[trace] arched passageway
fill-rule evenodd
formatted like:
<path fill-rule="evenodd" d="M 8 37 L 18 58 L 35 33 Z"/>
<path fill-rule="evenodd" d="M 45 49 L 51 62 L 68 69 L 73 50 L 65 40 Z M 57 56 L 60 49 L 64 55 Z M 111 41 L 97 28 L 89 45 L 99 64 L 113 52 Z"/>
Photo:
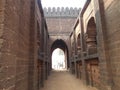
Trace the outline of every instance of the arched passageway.
<path fill-rule="evenodd" d="M 58 48 L 54 50 L 52 54 L 52 69 L 55 70 L 66 70 L 66 66 L 65 63 L 66 65 L 65 59 L 65 55 L 63 50 L 59 48 Z"/>
<path fill-rule="evenodd" d="M 52 63 L 53 59 L 52 61 L 52 56 L 54 53 L 54 51 L 59 49 L 59 52 L 63 52 L 61 53 L 64 54 L 61 58 L 63 58 L 65 60 L 61 60 L 64 61 L 63 65 L 65 66 L 62 68 L 66 69 L 69 68 L 69 59 L 68 52 L 68 48 L 66 44 L 63 40 L 59 39 L 61 40 L 57 40 L 52 44 L 51 49 L 51 65 L 52 69 L 54 66 L 52 65 L 55 63 Z M 60 61 L 58 61 L 60 58 L 57 58 L 55 55 L 56 59 L 55 57 L 57 63 L 58 62 Z M 63 64 L 59 65 L 60 66 Z M 60 63 L 59 62 L 59 64 L 60 64 Z M 57 68 L 56 67 L 56 69 L 57 69 Z M 53 66 L 53 67 L 52 67 L 52 66 Z"/>

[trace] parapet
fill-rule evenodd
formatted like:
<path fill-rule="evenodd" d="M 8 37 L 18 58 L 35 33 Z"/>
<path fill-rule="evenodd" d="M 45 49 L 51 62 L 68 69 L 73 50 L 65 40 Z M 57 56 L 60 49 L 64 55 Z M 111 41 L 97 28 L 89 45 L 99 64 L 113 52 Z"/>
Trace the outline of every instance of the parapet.
<path fill-rule="evenodd" d="M 79 8 L 74 8 L 70 7 L 72 8 L 64 7 L 66 8 L 63 7 L 59 8 L 61 7 L 54 8 L 56 7 L 51 7 L 53 8 L 49 7 L 47 8 L 42 9 L 44 10 L 44 13 L 45 17 L 78 17 L 79 13 L 81 9 Z"/>

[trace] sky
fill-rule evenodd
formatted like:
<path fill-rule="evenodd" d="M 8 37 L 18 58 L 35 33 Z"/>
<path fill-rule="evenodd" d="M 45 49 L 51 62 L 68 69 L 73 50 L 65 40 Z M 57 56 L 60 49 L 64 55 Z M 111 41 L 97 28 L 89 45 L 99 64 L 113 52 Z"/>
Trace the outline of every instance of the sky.
<path fill-rule="evenodd" d="M 58 48 L 54 50 L 52 54 L 52 69 L 59 70 L 63 70 L 61 69 L 65 68 L 65 61 L 64 63 L 65 58 L 64 53 L 62 49 L 62 52 L 61 49 Z M 61 50 L 62 53 L 63 53 L 63 55 L 61 55 L 59 54 Z M 58 65 L 60 64 L 64 65 L 61 67 Z"/>
<path fill-rule="evenodd" d="M 85 2 L 87 1 L 85 0 L 41 0 L 43 8 L 44 7 L 73 7 L 82 8 L 83 7 Z"/>

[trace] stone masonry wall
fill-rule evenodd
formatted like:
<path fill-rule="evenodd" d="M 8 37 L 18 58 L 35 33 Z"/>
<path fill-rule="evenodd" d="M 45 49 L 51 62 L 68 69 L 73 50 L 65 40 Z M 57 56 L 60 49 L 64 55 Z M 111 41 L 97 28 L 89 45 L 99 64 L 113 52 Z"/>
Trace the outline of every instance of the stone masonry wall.
<path fill-rule="evenodd" d="M 2 38 L 4 23 L 3 25 L 4 19 L 4 10 L 5 6 L 4 7 L 5 3 L 5 2 L 6 1 L 2 0 L 0 2 L 0 52 L 2 47 L 3 43 L 2 45 L 3 41 L 3 38 Z M 0 53 L 0 58 L 1 56 L 1 51 Z M 0 68 L 1 68 L 1 64 L 0 63 Z M 1 62 L 1 58 L 0 60 Z M 1 69 L 0 70 L 1 73 Z"/>
<path fill-rule="evenodd" d="M 69 34 L 72 30 L 71 26 L 73 26 L 76 18 L 46 18 L 47 24 L 48 26 L 48 30 L 50 34 Z M 53 27 L 54 27 L 54 28 L 53 29 Z"/>
<path fill-rule="evenodd" d="M 34 17 L 31 13 L 35 14 L 34 13 L 34 7 L 33 9 L 34 2 L 31 1 L 33 0 L 0 0 L 0 90 L 34 90 L 33 87 L 33 82 L 32 84 L 33 79 L 32 74 L 33 76 L 32 68 L 31 72 L 29 69 L 30 67 L 34 68 L 33 66 L 34 56 L 33 58 L 34 50 L 34 44 L 31 44 L 32 41 L 34 41 L 34 21 L 33 23 L 34 18 L 30 18 L 33 16 Z M 2 49 L 1 47 L 2 44 Z M 31 89 L 28 88 L 30 87 Z M 32 6 L 31 4 L 32 3 Z"/>
<path fill-rule="evenodd" d="M 72 30 L 72 26 L 74 26 L 75 21 L 79 13 L 80 9 L 76 8 L 67 8 L 69 7 L 63 8 L 58 8 L 60 7 L 56 8 L 53 8 L 55 7 L 51 8 L 50 7 L 48 8 L 44 8 L 44 13 L 46 20 L 46 22 L 48 27 L 49 39 L 49 51 L 51 51 L 51 48 L 53 44 L 56 40 L 62 40 L 66 43 L 68 50 L 69 53 L 69 47 L 70 43 L 69 40 L 69 36 Z"/>
<path fill-rule="evenodd" d="M 80 11 L 80 9 L 74 8 L 67 8 L 69 7 L 63 8 L 56 8 L 52 7 L 54 8 L 44 8 L 44 14 L 46 18 L 46 22 L 48 27 L 48 31 L 50 36 L 50 48 L 52 44 L 52 43 L 58 39 L 61 39 L 66 42 L 66 43 L 69 47 L 69 34 L 70 34 L 72 30 L 72 26 L 74 26 L 75 21 Z"/>
<path fill-rule="evenodd" d="M 112 72 L 111 73 L 113 81 L 112 82 L 112 90 L 118 90 L 120 87 L 120 83 L 119 85 L 120 81 L 120 53 L 119 55 L 120 51 L 120 17 L 119 19 L 120 15 L 120 8 L 119 10 L 120 5 L 120 1 L 118 0 L 103 0 L 105 4 L 104 3 L 105 10 L 106 26 L 107 26 L 106 31 L 106 36 L 107 40 L 106 40 L 108 44 L 108 49 L 107 49 L 109 52 L 109 56 L 110 60 L 109 60 L 111 63 Z"/>
<path fill-rule="evenodd" d="M 83 9 L 83 16 L 82 20 L 83 20 L 84 29 L 85 33 L 87 29 L 87 24 L 91 17 L 94 17 L 95 19 L 97 34 L 98 53 L 99 65 L 98 63 L 99 67 L 100 71 L 99 70 L 100 76 L 99 80 L 100 78 L 99 87 L 97 87 L 101 90 L 118 90 L 120 87 L 120 68 L 120 54 L 119 56 L 120 50 L 120 18 L 119 20 L 120 15 L 120 11 L 119 9 L 120 5 L 120 1 L 118 0 L 88 0 L 88 2 L 90 3 L 86 3 L 85 8 L 87 9 Z M 86 5 L 88 4 L 88 6 Z"/>
<path fill-rule="evenodd" d="M 2 54 L 1 50 L 3 46 L 3 41 L 4 41 L 2 37 L 3 33 L 3 32 L 4 23 L 3 25 L 4 20 L 4 14 L 5 2 L 6 1 L 2 0 L 0 2 L 0 90 L 2 88 L 1 81 L 1 80 L 3 77 L 2 73 L 3 73 L 2 59 L 1 58 Z"/>

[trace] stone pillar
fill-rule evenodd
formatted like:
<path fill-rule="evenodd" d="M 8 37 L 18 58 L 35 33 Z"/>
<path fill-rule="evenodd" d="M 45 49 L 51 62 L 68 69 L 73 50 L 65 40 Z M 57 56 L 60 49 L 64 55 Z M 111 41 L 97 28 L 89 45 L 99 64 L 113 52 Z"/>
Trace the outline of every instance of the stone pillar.
<path fill-rule="evenodd" d="M 86 79 L 86 66 L 84 58 L 85 55 L 86 57 L 86 46 L 84 33 L 83 24 L 83 18 L 81 14 L 80 18 L 81 26 L 81 33 L 80 37 L 81 43 L 81 54 L 82 68 L 82 79 L 84 84 L 87 84 Z"/>

